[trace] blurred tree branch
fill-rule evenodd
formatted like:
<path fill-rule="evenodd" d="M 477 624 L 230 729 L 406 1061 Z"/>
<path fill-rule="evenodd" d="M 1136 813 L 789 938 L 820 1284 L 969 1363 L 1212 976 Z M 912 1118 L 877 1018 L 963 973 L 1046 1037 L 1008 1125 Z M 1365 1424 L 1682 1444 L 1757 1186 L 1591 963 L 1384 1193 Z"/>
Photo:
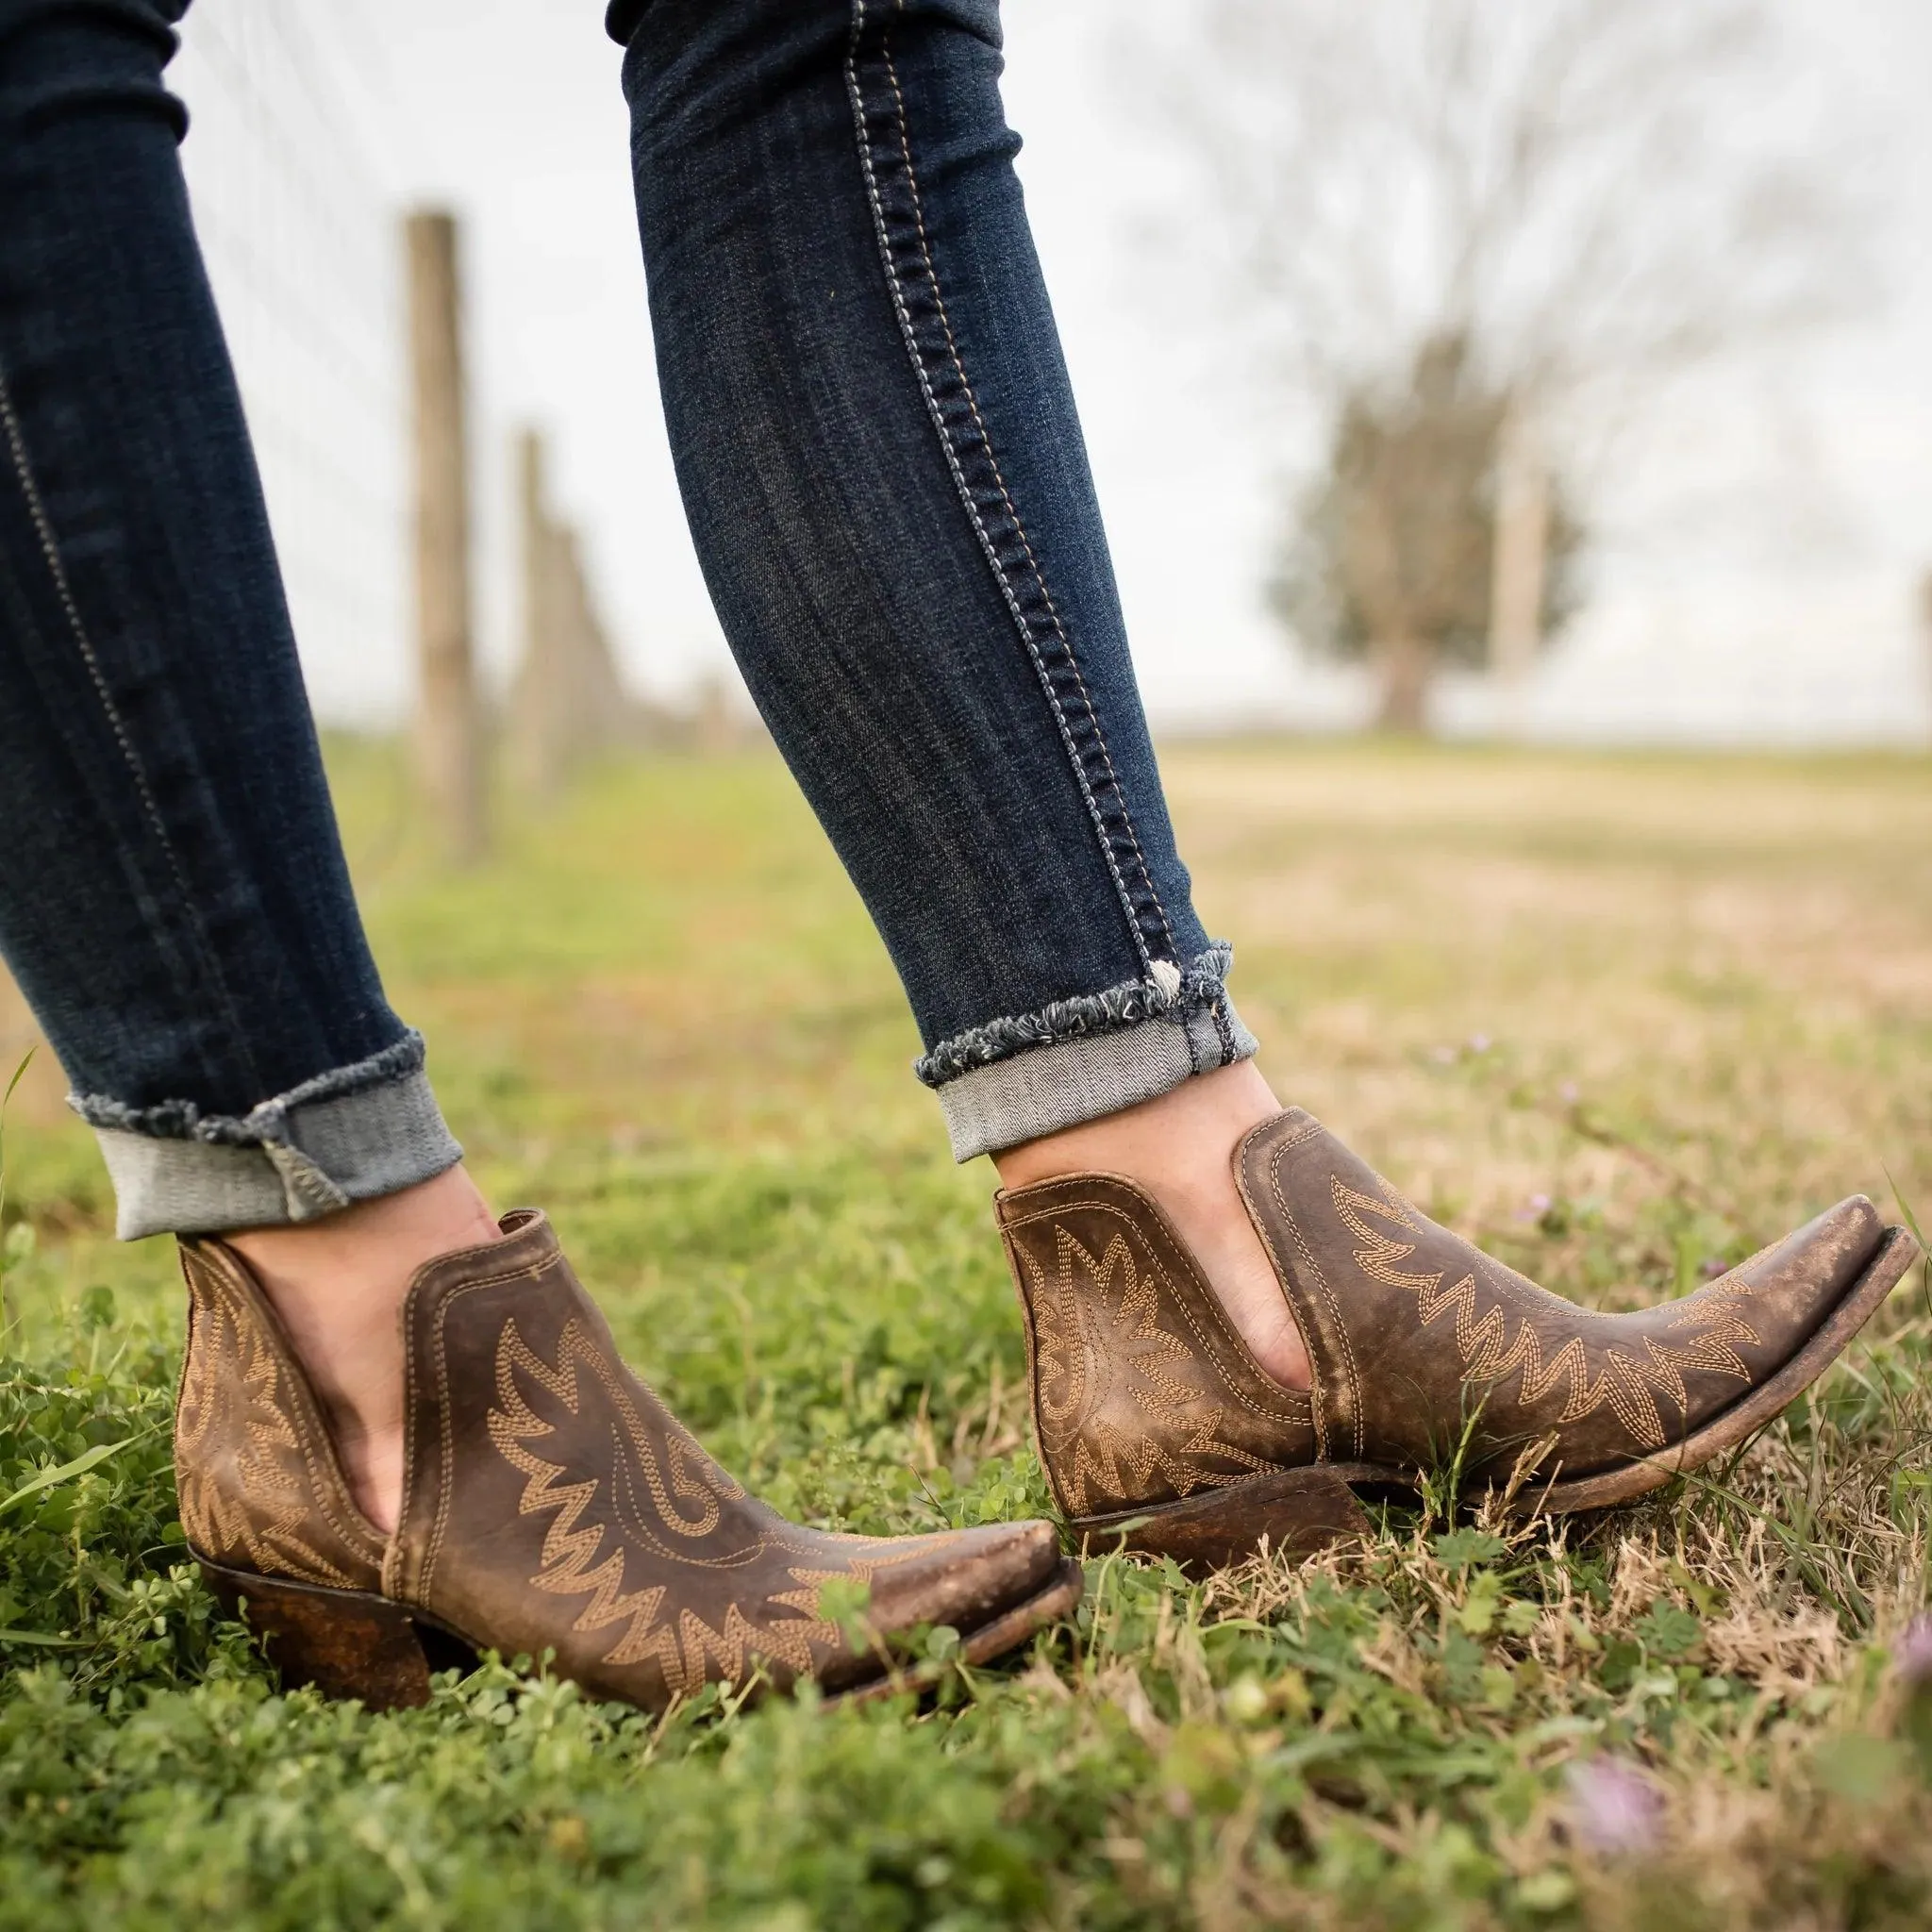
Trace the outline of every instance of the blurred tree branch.
<path fill-rule="evenodd" d="M 1574 479 L 1640 396 L 1685 376 L 1710 358 L 1789 336 L 1841 312 L 1869 279 L 1857 208 L 1814 152 L 1814 136 L 1789 106 L 1790 66 L 1772 9 L 1758 0 L 1199 0 L 1155 81 L 1161 116 L 1198 172 L 1188 201 L 1192 247 L 1218 259 L 1257 363 L 1313 405 L 1322 457 L 1283 548 L 1275 601 L 1310 643 L 1381 660 L 1385 723 L 1416 725 L 1429 672 L 1447 655 L 1519 673 L 1572 597 L 1568 565 L 1581 536 Z"/>

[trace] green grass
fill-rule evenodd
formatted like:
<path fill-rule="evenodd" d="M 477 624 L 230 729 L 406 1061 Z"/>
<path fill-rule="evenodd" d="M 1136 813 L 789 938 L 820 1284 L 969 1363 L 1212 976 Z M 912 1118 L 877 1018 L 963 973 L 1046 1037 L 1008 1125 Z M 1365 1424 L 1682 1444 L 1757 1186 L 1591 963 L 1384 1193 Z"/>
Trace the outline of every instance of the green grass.
<path fill-rule="evenodd" d="M 999 1669 L 957 1675 L 934 1708 L 699 1702 L 657 1723 L 501 1667 L 441 1688 L 428 1709 L 381 1718 L 281 1692 L 182 1562 L 166 1438 L 180 1309 L 166 1243 L 113 1244 L 106 1184 L 42 1054 L 8 1116 L 0 1384 L 0 1926 L 574 1927 L 1918 1926 L 1932 1919 L 1932 1695 L 1901 1683 L 1889 1654 L 1926 1594 L 1932 1310 L 1916 1273 L 1824 1385 L 1745 1456 L 1636 1510 L 1543 1531 L 1392 1515 L 1374 1542 L 1300 1569 L 1264 1561 L 1204 1586 L 1118 1558 L 1092 1563 L 1079 1619 Z M 1932 1204 L 1932 772 L 1920 760 L 1623 759 L 1261 743 L 1174 749 L 1167 762 L 1207 923 L 1238 941 L 1237 992 L 1278 1091 L 1316 1110 L 1438 1215 L 1580 1301 L 1624 1307 L 1675 1292 L 1848 1191 Z M 761 757 L 608 770 L 472 875 L 435 873 L 387 747 L 333 747 L 346 835 L 391 996 L 431 1040 L 431 1074 L 493 1198 L 546 1205 L 635 1360 L 728 1464 L 791 1512 L 871 1531 L 992 1519 L 1047 1507 L 1026 1432 L 1020 1330 L 987 1212 L 990 1173 L 947 1162 L 934 1109 L 906 1071 L 917 1043 L 881 948 L 781 770 Z M 1656 1799 L 1621 1851 L 1591 1840 L 1606 1763 L 1634 1770 Z M 33 1037 L 0 993 L 0 1077 Z"/>

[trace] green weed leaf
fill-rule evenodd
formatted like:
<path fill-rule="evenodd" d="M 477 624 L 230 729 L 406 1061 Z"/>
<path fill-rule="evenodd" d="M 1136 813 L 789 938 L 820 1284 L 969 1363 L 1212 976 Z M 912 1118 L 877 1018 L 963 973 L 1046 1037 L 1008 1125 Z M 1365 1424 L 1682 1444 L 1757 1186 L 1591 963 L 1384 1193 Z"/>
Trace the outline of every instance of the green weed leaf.
<path fill-rule="evenodd" d="M 127 1449 L 158 1434 L 162 1425 L 158 1425 L 113 1442 L 96 1445 L 67 1462 L 42 1471 L 0 1500 L 0 1515 L 5 1513 L 31 1497 L 88 1473 Z"/>
<path fill-rule="evenodd" d="M 1869 1808 L 1880 1803 L 1911 1775 L 1911 1768 L 1901 1745 L 1890 1739 L 1856 1733 L 1826 1740 L 1815 1753 L 1813 1761 L 1821 1785 L 1855 1808 Z"/>
<path fill-rule="evenodd" d="M 1698 1619 L 1690 1612 L 1666 1603 L 1656 1604 L 1634 1626 L 1634 1633 L 1649 1657 L 1666 1661 L 1674 1661 L 1689 1653 L 1701 1640 L 1702 1626 Z"/>
<path fill-rule="evenodd" d="M 1463 1528 L 1432 1538 L 1431 1548 L 1438 1561 L 1453 1572 L 1461 1572 L 1479 1564 L 1492 1562 L 1506 1554 L 1508 1546 L 1504 1540 L 1492 1534 L 1470 1528 Z"/>

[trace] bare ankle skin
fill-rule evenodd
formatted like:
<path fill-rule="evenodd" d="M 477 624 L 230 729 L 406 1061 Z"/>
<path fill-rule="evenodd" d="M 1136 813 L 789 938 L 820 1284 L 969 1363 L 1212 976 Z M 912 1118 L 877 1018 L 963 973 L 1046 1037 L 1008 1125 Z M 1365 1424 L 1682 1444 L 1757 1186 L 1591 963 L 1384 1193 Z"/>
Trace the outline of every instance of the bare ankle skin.
<path fill-rule="evenodd" d="M 346 1479 L 365 1517 L 386 1535 L 394 1530 L 399 1508 L 403 1460 L 403 1361 L 400 1307 L 416 1269 L 441 1255 L 499 1240 L 497 1222 L 461 1165 L 428 1181 L 313 1222 L 233 1231 L 224 1238 L 247 1261 L 277 1312 L 325 1410 Z"/>
<path fill-rule="evenodd" d="M 1252 1059 L 1191 1079 L 1156 1100 L 993 1155 L 1003 1186 L 1018 1188 L 1070 1173 L 1101 1171 L 1123 1175 L 1141 1185 L 1167 1213 L 1200 1264 L 1227 1316 L 1263 1369 L 1284 1386 L 1306 1391 L 1311 1374 L 1302 1337 L 1235 1184 L 1230 1164 L 1235 1146 L 1249 1129 L 1280 1111 L 1280 1104 Z"/>

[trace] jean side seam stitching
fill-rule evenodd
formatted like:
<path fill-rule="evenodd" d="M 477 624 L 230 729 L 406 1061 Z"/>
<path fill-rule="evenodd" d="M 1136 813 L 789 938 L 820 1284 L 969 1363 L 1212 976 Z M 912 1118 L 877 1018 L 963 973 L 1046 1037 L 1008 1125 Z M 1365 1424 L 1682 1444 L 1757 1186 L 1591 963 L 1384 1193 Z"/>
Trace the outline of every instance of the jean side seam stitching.
<path fill-rule="evenodd" d="M 189 921 L 194 926 L 205 971 L 210 963 L 208 941 L 195 914 L 192 892 L 124 720 L 115 704 L 77 606 L 26 449 L 25 434 L 4 371 L 0 371 L 0 424 L 4 424 L 11 462 L 73 641 L 79 651 L 92 686 L 135 786 L 143 811 L 164 855 Z M 259 1077 L 228 991 L 217 970 L 208 974 L 219 993 L 232 1037 L 255 1079 Z"/>
<path fill-rule="evenodd" d="M 857 68 L 857 37 L 863 25 L 866 0 L 855 0 L 855 44 L 846 69 L 857 122 L 860 155 L 892 302 L 920 387 L 957 489 L 1041 685 L 1098 838 L 1102 853 L 1142 963 L 1151 969 L 1152 958 L 1126 885 L 1109 843 L 1106 823 L 1082 766 L 1059 694 L 1055 691 L 1024 615 L 978 508 L 938 404 L 905 299 L 876 184 Z"/>
<path fill-rule="evenodd" d="M 1173 931 L 1133 822 L 1096 707 L 1092 703 L 1078 658 L 1055 604 L 1041 568 L 1008 487 L 953 332 L 924 220 L 923 204 L 909 141 L 909 121 L 888 40 L 882 33 L 880 50 L 892 89 L 915 223 L 934 301 L 946 340 L 948 353 L 977 429 L 986 459 L 1073 674 L 1084 707 L 1098 740 L 1108 777 L 1120 805 L 1120 815 L 1141 873 L 1173 950 Z"/>
<path fill-rule="evenodd" d="M 936 397 L 904 293 L 877 184 L 864 95 L 858 74 L 858 51 L 865 22 L 865 0 L 855 0 L 852 34 L 846 65 L 847 89 L 854 113 L 859 155 L 890 294 L 915 375 L 957 490 L 1041 683 L 1094 827 L 1104 861 L 1112 879 L 1138 955 L 1151 973 L 1153 961 L 1140 918 L 1111 846 L 1108 827 L 1086 774 L 1058 693 L 1055 690 L 1029 625 L 982 517 Z M 1173 950 L 1172 935 L 1122 796 L 1122 814 Z M 1105 750 L 1105 738 L 1089 698 L 1088 713 Z M 1068 650 L 1077 678 L 1079 667 Z"/>

